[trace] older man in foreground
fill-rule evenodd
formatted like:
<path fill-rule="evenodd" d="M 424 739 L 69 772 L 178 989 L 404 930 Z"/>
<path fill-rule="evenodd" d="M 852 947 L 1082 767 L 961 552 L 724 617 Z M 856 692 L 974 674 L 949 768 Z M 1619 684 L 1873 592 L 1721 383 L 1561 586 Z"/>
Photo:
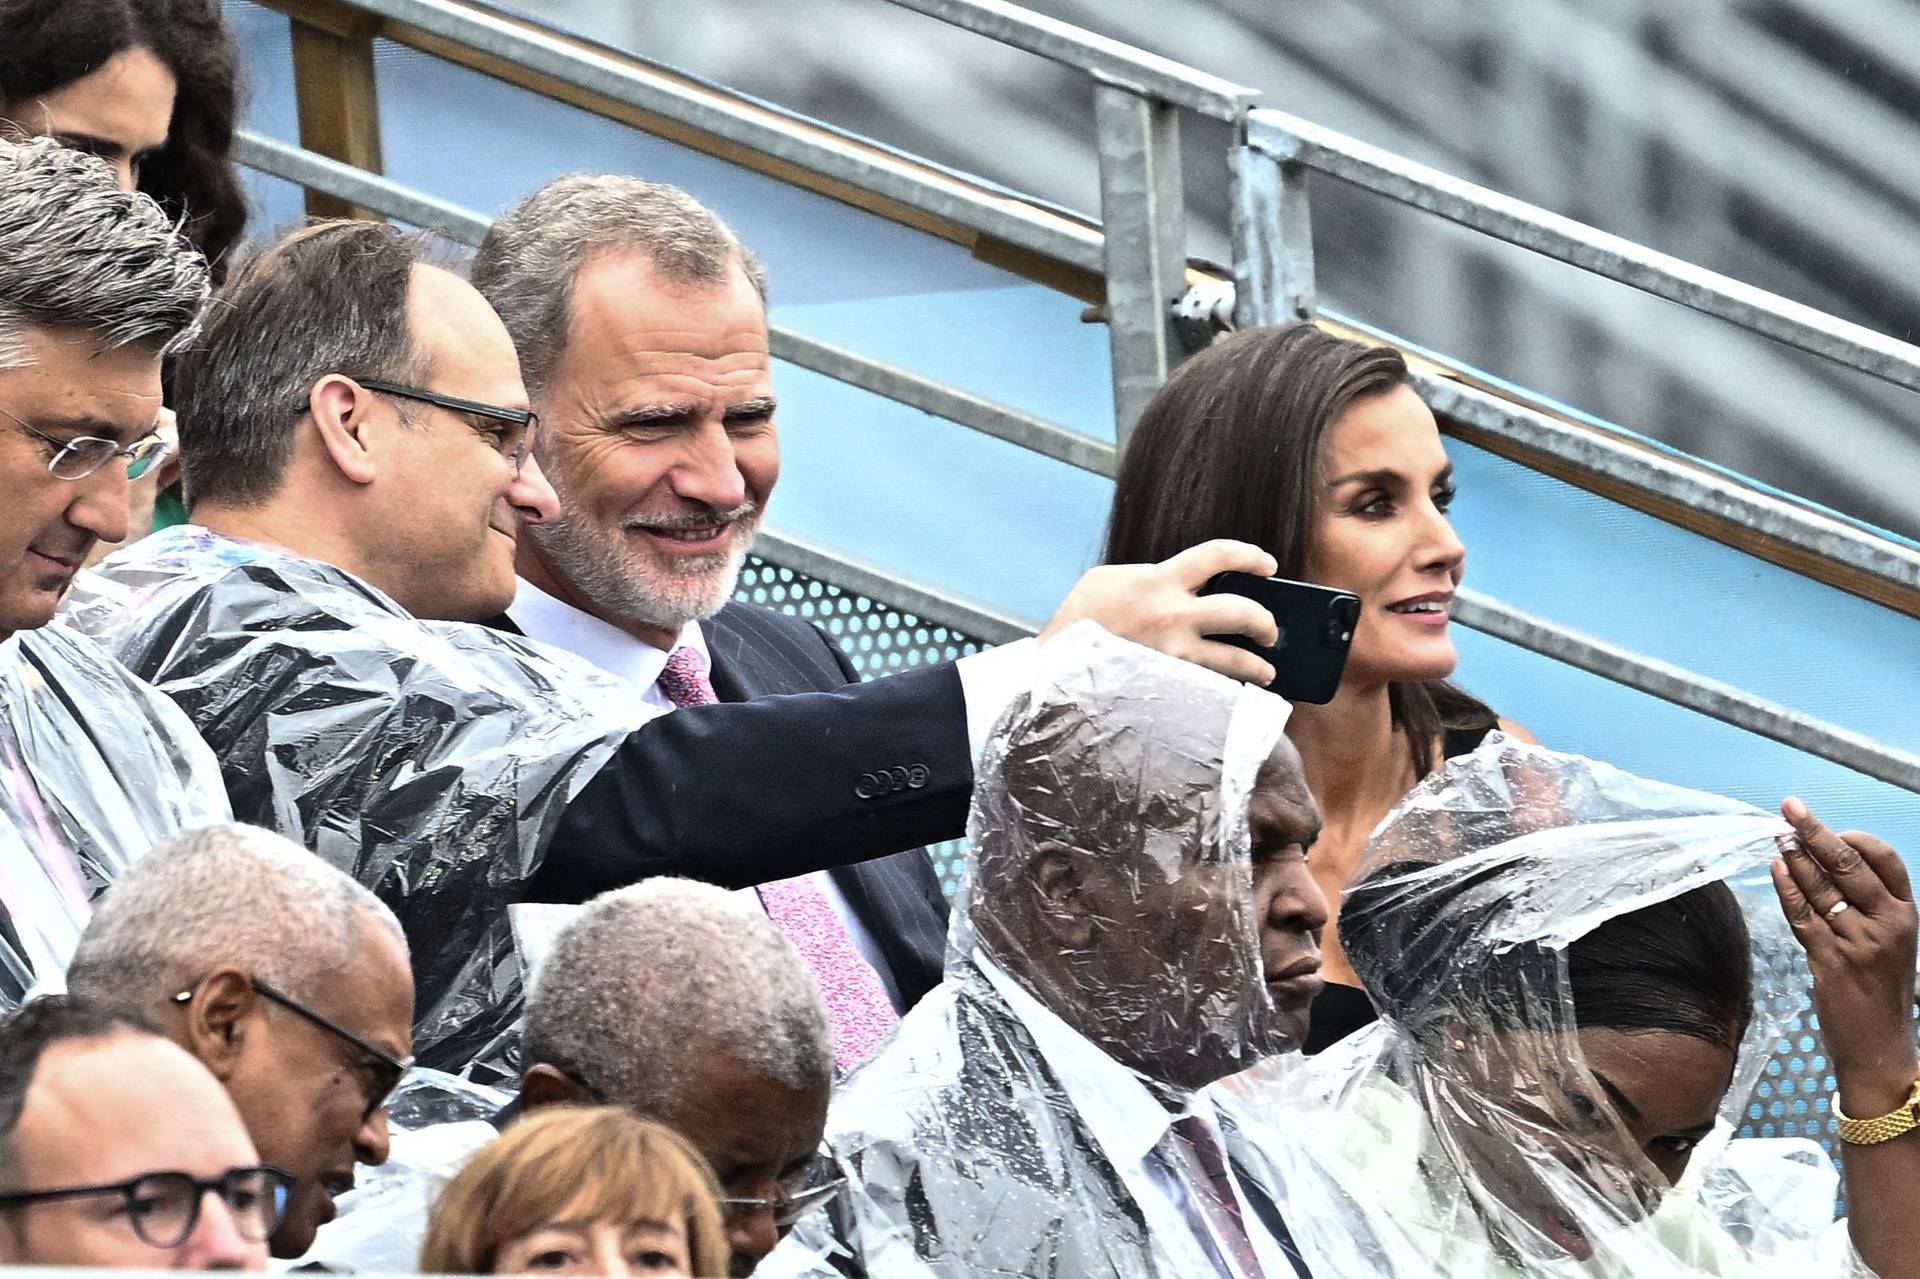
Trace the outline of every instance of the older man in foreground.
<path fill-rule="evenodd" d="M 838 1188 L 835 1171 L 818 1155 L 833 1075 L 832 1050 L 822 1001 L 799 954 L 763 913 L 724 890 L 687 880 L 660 877 L 573 909 L 545 956 L 529 999 L 517 1098 L 428 1076 L 406 1086 L 394 1106 L 415 1128 L 395 1132 L 393 1164 L 344 1201 L 341 1220 L 322 1230 L 310 1260 L 359 1269 L 405 1270 L 414 1264 L 424 1224 L 427 1194 L 439 1178 L 521 1113 L 555 1104 L 614 1103 L 680 1131 L 709 1162 L 722 1190 L 736 1274 L 748 1274 L 798 1216 Z M 531 938 L 539 927 L 523 916 L 522 931 Z"/>
<path fill-rule="evenodd" d="M 306 1250 L 318 1225 L 334 1215 L 333 1197 L 353 1186 L 355 1164 L 379 1165 L 388 1155 L 385 1101 L 408 1064 L 413 998 L 406 943 L 392 912 L 353 880 L 272 831 L 230 824 L 190 831 L 161 843 L 107 892 L 76 949 L 67 982 L 76 996 L 138 1008 L 225 1086 L 262 1158 L 291 1175 L 284 1212 L 271 1239 L 274 1255 L 294 1258 Z"/>
<path fill-rule="evenodd" d="M 1072 1279 L 1288 1276 L 1303 1272 L 1276 1194 L 1202 1087 L 1300 1043 L 1319 978 L 1318 936 L 1328 910 L 1305 865 L 1320 822 L 1283 729 L 1287 706 L 1277 698 L 1084 627 L 1061 637 L 1033 690 L 1014 702 L 983 757 L 970 826 L 973 852 L 943 987 L 904 1019 L 898 1036 L 836 1097 L 827 1135 L 850 1185 L 841 1199 L 800 1225 L 762 1273 L 885 1277 L 1043 1275 Z"/>

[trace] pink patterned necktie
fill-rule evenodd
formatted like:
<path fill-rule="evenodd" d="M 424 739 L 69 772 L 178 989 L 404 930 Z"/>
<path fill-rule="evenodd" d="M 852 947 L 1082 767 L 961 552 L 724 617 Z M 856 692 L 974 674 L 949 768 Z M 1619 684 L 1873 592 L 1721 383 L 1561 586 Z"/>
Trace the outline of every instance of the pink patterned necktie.
<path fill-rule="evenodd" d="M 813 974 L 825 1004 L 834 1036 L 836 1065 L 843 1073 L 867 1060 L 899 1023 L 882 980 L 860 952 L 828 898 L 811 877 L 801 876 L 760 885 L 756 890 L 767 914 L 794 946 Z M 678 709 L 718 703 L 700 652 L 689 646 L 676 647 L 670 654 L 656 685 Z"/>

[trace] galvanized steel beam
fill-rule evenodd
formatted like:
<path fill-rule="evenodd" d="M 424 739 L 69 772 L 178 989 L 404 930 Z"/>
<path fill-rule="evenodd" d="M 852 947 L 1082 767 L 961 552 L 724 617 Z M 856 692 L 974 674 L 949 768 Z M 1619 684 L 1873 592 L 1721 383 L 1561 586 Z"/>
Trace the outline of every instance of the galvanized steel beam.
<path fill-rule="evenodd" d="M 1714 316 L 1774 340 L 1909 389 L 1920 390 L 1920 348 L 1728 277 L 1645 247 L 1280 112 L 1255 110 L 1246 117 L 1249 144 L 1282 162 L 1300 163 L 1372 192 L 1647 293 Z"/>
<path fill-rule="evenodd" d="M 1025 208 L 1018 202 L 954 180 L 938 181 L 905 162 L 893 161 L 875 149 L 822 130 L 779 121 L 762 112 L 736 106 L 697 86 L 642 74 L 620 58 L 500 14 L 448 0 L 342 0 L 354 8 L 507 62 L 602 98 L 657 115 L 708 134 L 1085 271 L 1099 272 L 1103 265 L 1100 232 Z"/>
<path fill-rule="evenodd" d="M 1117 439 L 1122 451 L 1134 423 L 1180 357 L 1181 349 L 1173 317 L 1174 303 L 1185 292 L 1185 215 L 1177 117 L 1172 107 L 1113 85 L 1099 84 L 1095 91 L 1103 224 L 1105 235 L 1106 318 L 1111 352 Z"/>
<path fill-rule="evenodd" d="M 898 7 L 917 12 L 1064 65 L 1091 73 L 1099 80 L 1224 121 L 1234 122 L 1259 99 L 1259 92 L 1116 40 L 1001 0 L 887 0 Z"/>

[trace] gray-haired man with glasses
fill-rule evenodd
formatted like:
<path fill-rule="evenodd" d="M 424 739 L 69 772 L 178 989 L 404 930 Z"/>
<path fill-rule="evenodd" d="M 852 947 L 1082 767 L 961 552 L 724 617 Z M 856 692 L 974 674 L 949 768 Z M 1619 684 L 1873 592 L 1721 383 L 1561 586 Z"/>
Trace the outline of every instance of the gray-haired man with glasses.
<path fill-rule="evenodd" d="M 0 1023 L 0 1265 L 75 1266 L 122 1269 L 265 1270 L 270 1237 L 289 1202 L 290 1174 L 259 1159 L 231 1100 L 205 1068 L 134 1012 L 56 996 L 35 1000 Z"/>
<path fill-rule="evenodd" d="M 160 207 L 146 196 L 120 191 L 105 163 L 45 140 L 21 143 L 0 137 L 0 715 L 0 1010 L 14 1006 L 36 982 L 58 974 L 85 921 L 90 899 L 157 839 L 183 827 L 225 818 L 229 808 L 214 759 L 176 706 L 136 679 L 93 642 L 45 623 L 97 541 L 118 542 L 128 530 L 129 476 L 145 472 L 165 455 L 154 425 L 160 409 L 162 354 L 192 328 L 207 295 L 207 268 Z"/>
<path fill-rule="evenodd" d="M 343 1198 L 341 1219 L 321 1231 L 310 1259 L 362 1270 L 410 1266 L 424 1228 L 425 1197 L 437 1175 L 521 1114 L 550 1104 L 620 1104 L 680 1132 L 707 1159 L 721 1188 L 736 1274 L 747 1275 L 796 1221 L 843 1190 L 835 1162 L 821 1144 L 835 1065 L 822 998 L 801 956 L 766 915 L 723 889 L 677 878 L 660 878 L 606 894 L 571 912 L 541 959 L 528 1001 L 518 1096 L 491 1110 L 449 1097 L 450 1085 L 425 1079 L 403 1086 L 404 1111 L 458 1121 L 393 1135 L 394 1159 L 367 1191 Z M 541 934 L 536 915 L 518 921 L 523 939 Z"/>
<path fill-rule="evenodd" d="M 354 1186 L 356 1165 L 379 1165 L 389 1154 L 385 1101 L 410 1065 L 413 994 L 406 943 L 392 912 L 350 878 L 286 839 L 261 828 L 227 824 L 186 832 L 157 846 L 104 895 L 74 954 L 67 985 L 76 996 L 135 1007 L 224 1084 L 262 1157 L 288 1174 L 286 1207 L 271 1238 L 274 1255 L 295 1258 L 307 1249 L 318 1226 L 335 1215 L 334 1198 Z"/>

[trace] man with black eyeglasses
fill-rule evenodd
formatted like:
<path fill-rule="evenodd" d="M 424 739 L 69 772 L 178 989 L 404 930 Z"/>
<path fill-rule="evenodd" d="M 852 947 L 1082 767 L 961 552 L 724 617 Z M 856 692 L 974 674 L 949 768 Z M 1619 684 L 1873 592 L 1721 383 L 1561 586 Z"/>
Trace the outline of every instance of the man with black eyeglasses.
<path fill-rule="evenodd" d="M 380 1165 L 389 1155 L 385 1101 L 409 1066 L 413 989 L 404 937 L 390 910 L 352 879 L 282 837 L 259 828 L 228 824 L 187 832 L 157 846 L 104 895 L 75 951 L 67 982 L 74 995 L 137 1008 L 224 1084 L 262 1158 L 286 1172 L 288 1198 L 271 1240 L 274 1256 L 298 1257 L 335 1212 L 334 1198 L 353 1188 L 356 1165 Z"/>
<path fill-rule="evenodd" d="M 156 433 L 163 353 L 190 331 L 207 295 L 207 268 L 164 212 L 146 196 L 119 191 L 105 164 L 44 140 L 24 144 L 0 137 L 0 1010 L 13 1007 L 37 981 L 57 975 L 86 918 L 89 900 L 156 839 L 187 826 L 224 818 L 230 812 L 215 761 L 175 705 L 133 677 L 96 644 L 45 623 L 95 543 L 119 541 L 127 532 L 129 481 L 163 461 L 167 447 Z"/>
<path fill-rule="evenodd" d="M 75 1266 L 122 1269 L 265 1270 L 268 1240 L 288 1203 L 289 1174 L 259 1160 L 231 1100 L 204 1068 L 137 1013 L 60 996 L 38 998 L 0 1023 L 0 1265 Z"/>

